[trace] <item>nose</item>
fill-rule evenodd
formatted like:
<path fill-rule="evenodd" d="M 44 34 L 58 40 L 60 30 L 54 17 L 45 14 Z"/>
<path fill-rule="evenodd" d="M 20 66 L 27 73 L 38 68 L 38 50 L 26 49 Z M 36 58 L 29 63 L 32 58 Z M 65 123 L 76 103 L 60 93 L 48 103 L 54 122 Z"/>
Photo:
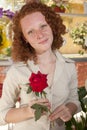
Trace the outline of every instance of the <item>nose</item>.
<path fill-rule="evenodd" d="M 43 38 L 44 35 L 42 31 L 41 30 L 37 30 L 36 33 L 36 38 L 39 39 Z"/>

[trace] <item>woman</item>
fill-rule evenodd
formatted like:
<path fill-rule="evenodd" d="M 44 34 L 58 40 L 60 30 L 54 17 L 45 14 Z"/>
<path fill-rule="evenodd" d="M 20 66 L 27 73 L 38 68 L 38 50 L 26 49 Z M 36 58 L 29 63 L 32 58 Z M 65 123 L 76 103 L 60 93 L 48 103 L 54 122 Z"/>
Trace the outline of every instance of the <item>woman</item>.
<path fill-rule="evenodd" d="M 35 2 L 31 2 L 33 3 L 27 3 L 27 4 L 23 6 L 21 10 L 15 14 L 15 16 L 13 20 L 13 33 L 14 31 L 12 50 L 12 58 L 14 62 L 14 63 L 7 73 L 7 75 L 3 85 L 3 92 L 2 97 L 0 103 L 0 120 L 1 124 L 10 123 L 10 122 L 15 123 L 15 125 L 14 130 L 51 130 L 49 129 L 56 130 L 65 130 L 65 127 L 64 122 L 69 121 L 74 113 L 78 110 L 79 106 L 79 104 L 77 92 L 77 76 L 74 62 L 72 60 L 64 58 L 58 51 L 58 49 L 62 46 L 63 42 L 63 40 L 62 35 L 65 34 L 65 26 L 63 25 L 61 17 L 53 12 L 51 8 L 43 4 Z M 46 93 L 46 98 L 39 98 L 37 101 L 34 93 L 27 93 L 26 86 L 27 82 L 28 83 L 32 73 L 36 74 L 38 71 L 46 76 L 47 74 L 47 82 L 48 86 L 44 90 L 47 94 Z M 45 112 L 43 112 L 41 117 L 39 120 L 35 121 L 35 110 L 30 107 L 36 103 L 39 104 L 46 106 L 49 109 L 51 109 L 52 114 L 49 115 Z M 19 96 L 20 98 L 20 107 L 18 108 L 15 107 L 15 103 L 17 100 Z M 54 122 L 54 126 L 50 128 L 50 122 Z"/>

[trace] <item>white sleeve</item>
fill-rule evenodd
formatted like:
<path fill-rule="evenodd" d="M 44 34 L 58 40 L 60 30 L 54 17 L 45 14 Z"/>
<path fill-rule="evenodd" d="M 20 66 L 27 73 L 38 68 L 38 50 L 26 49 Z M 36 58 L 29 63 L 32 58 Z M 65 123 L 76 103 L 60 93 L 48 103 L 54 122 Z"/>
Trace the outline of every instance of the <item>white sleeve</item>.
<path fill-rule="evenodd" d="M 16 76 L 14 76 L 15 74 L 13 69 L 10 69 L 7 73 L 6 77 L 4 81 L 3 86 L 2 96 L 0 100 L 0 125 L 2 125 L 6 124 L 5 119 L 5 117 L 7 113 L 11 108 L 15 107 L 15 103 L 18 95 L 18 87 L 17 83 Z"/>
<path fill-rule="evenodd" d="M 81 110 L 80 102 L 78 96 L 78 82 L 77 73 L 76 69 L 75 64 L 72 64 L 72 68 L 71 66 L 72 69 L 70 75 L 71 75 L 71 79 L 69 85 L 70 92 L 69 97 L 67 101 L 68 102 L 70 102 L 75 103 L 78 108 L 78 111 L 77 112 Z"/>

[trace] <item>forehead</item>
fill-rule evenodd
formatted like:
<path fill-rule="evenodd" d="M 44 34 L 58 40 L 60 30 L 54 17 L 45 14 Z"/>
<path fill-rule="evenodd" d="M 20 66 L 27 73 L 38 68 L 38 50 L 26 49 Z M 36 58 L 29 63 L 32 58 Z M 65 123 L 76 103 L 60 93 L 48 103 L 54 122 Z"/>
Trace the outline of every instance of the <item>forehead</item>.
<path fill-rule="evenodd" d="M 20 23 L 22 24 L 26 22 L 27 23 L 32 24 L 35 20 L 35 22 L 38 21 L 46 21 L 45 18 L 45 16 L 40 12 L 35 12 L 30 14 L 29 14 L 25 16 L 25 17 L 21 19 Z"/>

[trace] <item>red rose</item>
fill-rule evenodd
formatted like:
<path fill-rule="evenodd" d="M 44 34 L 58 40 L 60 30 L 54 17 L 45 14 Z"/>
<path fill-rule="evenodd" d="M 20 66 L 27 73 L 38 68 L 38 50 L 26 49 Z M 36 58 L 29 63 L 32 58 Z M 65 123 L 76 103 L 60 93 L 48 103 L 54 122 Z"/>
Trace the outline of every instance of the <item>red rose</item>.
<path fill-rule="evenodd" d="M 30 78 L 29 79 L 29 83 L 26 84 L 28 88 L 27 93 L 29 93 L 33 91 L 35 93 L 36 97 L 39 97 L 39 95 L 42 99 L 43 97 L 46 98 L 46 94 L 47 94 L 44 90 L 47 86 L 48 88 L 47 79 L 47 74 L 42 74 L 39 70 L 37 74 L 33 73 L 32 73 Z M 46 112 L 50 111 L 47 106 L 38 104 L 39 103 L 36 103 L 32 105 L 31 108 L 35 109 L 35 121 L 36 121 L 41 117 L 43 112 L 45 111 Z"/>
<path fill-rule="evenodd" d="M 48 86 L 47 81 L 47 75 L 46 74 L 42 74 L 39 70 L 37 74 L 33 73 L 32 72 L 30 79 L 29 77 L 29 81 L 30 83 L 29 82 L 31 89 L 32 87 L 32 91 L 37 92 L 41 92 Z"/>
<path fill-rule="evenodd" d="M 59 12 L 64 13 L 65 12 L 65 8 L 62 4 L 61 6 L 56 6 L 53 8 L 55 12 Z"/>

